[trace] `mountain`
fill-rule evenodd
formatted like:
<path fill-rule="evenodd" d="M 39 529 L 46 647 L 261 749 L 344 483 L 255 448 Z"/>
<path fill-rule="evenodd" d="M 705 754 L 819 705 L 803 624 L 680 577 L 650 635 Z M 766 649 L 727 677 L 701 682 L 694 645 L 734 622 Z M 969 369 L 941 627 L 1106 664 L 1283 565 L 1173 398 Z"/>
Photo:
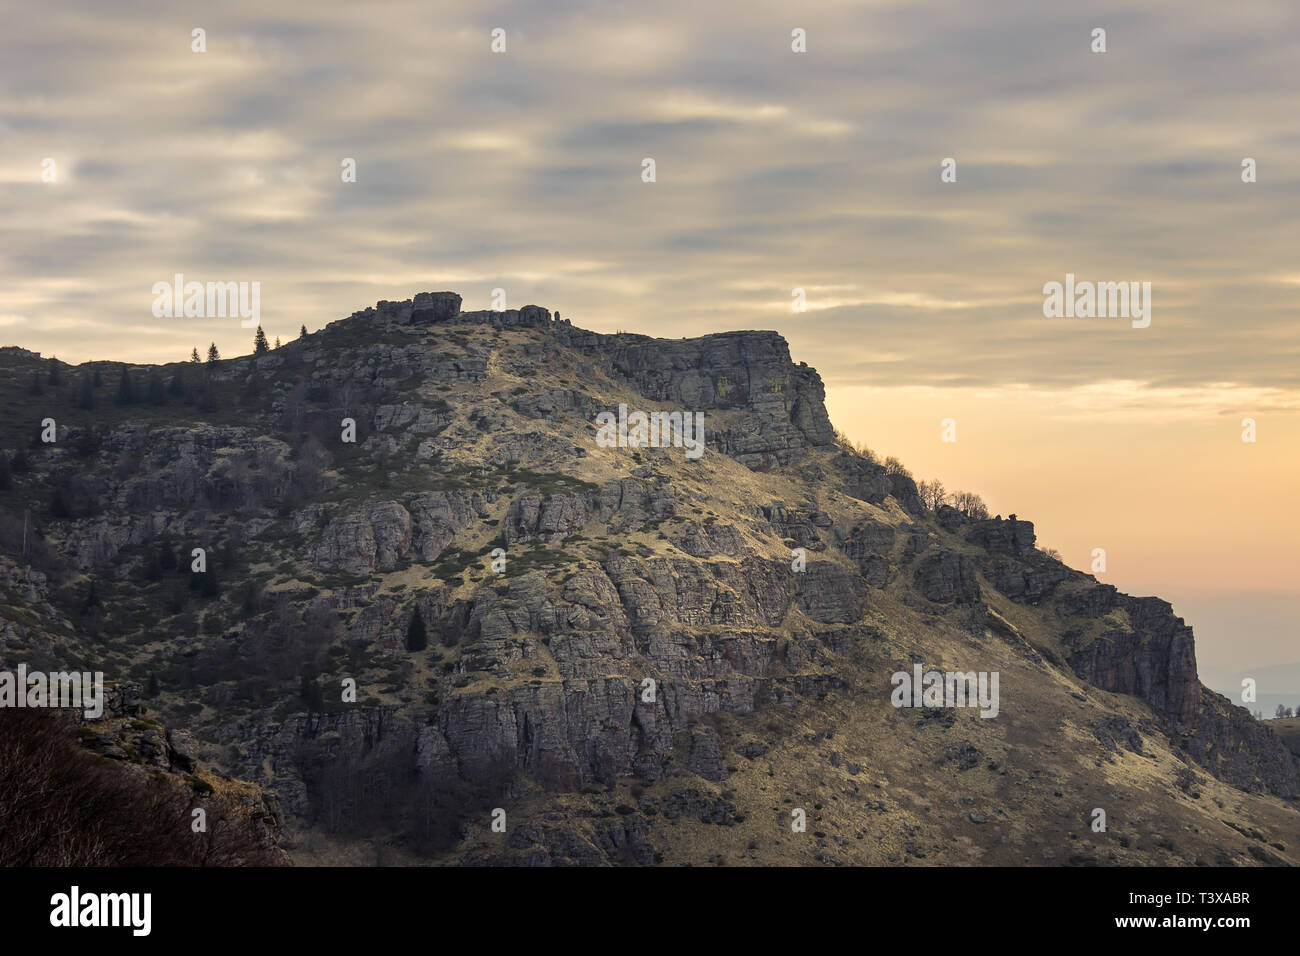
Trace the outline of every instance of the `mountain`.
<path fill-rule="evenodd" d="M 1127 596 L 1037 549 L 1032 522 L 926 502 L 902 465 L 853 448 L 830 424 L 821 379 L 773 332 L 734 332 L 675 340 L 585 331 L 539 307 L 462 313 L 460 296 L 445 291 L 377 305 L 259 356 L 152 367 L 100 361 L 71 367 L 20 349 L 0 349 L 7 469 L 0 477 L 1 656 L 8 667 L 94 669 L 145 694 L 162 720 L 193 735 L 196 762 L 262 788 L 285 817 L 281 846 L 295 862 L 487 864 L 1294 864 L 1300 861 L 1300 763 L 1273 732 L 1198 681 L 1192 629 L 1160 598 Z M 898 705 L 904 678 L 933 671 L 970 676 L 996 706 Z M 637 414 L 676 413 L 645 448 Z"/>

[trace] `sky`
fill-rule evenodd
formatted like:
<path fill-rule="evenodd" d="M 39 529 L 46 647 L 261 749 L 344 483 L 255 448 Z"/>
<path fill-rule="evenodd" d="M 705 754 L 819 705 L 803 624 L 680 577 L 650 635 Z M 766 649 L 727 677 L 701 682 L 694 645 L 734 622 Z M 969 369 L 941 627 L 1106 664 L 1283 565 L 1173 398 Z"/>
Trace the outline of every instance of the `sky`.
<path fill-rule="evenodd" d="M 587 328 L 674 337 L 745 328 L 776 329 L 825 378 L 832 421 L 853 439 L 1037 524 L 1040 541 L 1087 571 L 1094 547 L 1107 550 L 1106 581 L 1133 593 L 1165 596 L 1196 629 L 1202 673 L 1215 678 L 1299 660 L 1296 488 L 1300 488 L 1300 262 L 1296 259 L 1300 181 L 1300 7 L 1285 0 L 1197 3 L 888 2 L 594 3 L 87 2 L 0 3 L 0 341 L 68 360 L 176 361 L 214 341 L 225 356 L 251 352 L 251 333 L 235 319 L 154 317 L 154 284 L 173 280 L 258 282 L 267 336 L 292 337 L 379 301 L 450 289 L 481 309 L 503 288 L 508 308 L 536 302 Z M 1086 282 L 1151 282 L 1150 327 L 1135 329 L 1127 318 L 1045 318 L 1043 286 L 1069 273 Z M 1256 442 L 1242 442 L 1243 418 L 1256 421 Z M 940 441 L 943 420 L 953 419 L 957 441 Z M 955 160 L 955 181 L 941 181 L 943 160 Z M 1244 159 L 1254 159 L 1256 182 L 1243 182 Z M 356 182 L 343 182 L 344 160 L 355 160 Z"/>

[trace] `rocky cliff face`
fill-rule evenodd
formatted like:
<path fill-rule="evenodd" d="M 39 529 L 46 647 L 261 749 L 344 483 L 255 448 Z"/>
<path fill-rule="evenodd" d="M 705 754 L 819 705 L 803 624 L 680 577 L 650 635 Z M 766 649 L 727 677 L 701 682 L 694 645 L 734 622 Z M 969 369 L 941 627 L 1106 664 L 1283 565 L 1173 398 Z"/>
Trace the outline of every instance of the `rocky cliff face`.
<path fill-rule="evenodd" d="M 722 428 L 712 431 L 708 446 L 758 471 L 792 463 L 805 450 L 831 447 L 835 435 L 824 406 L 824 387 L 815 369 L 792 363 L 786 342 L 774 332 L 733 332 L 675 341 L 628 335 L 609 336 L 566 329 L 568 342 L 582 354 L 603 359 L 619 379 L 650 401 L 705 412 L 732 412 Z"/>
<path fill-rule="evenodd" d="M 63 505 L 39 519 L 40 562 L 11 561 L 1 650 L 37 660 L 92 655 L 127 679 L 158 678 L 169 719 L 185 723 L 206 755 L 276 792 L 293 826 L 343 842 L 394 834 L 413 854 L 453 862 L 699 862 L 725 853 L 760 862 L 947 860 L 979 815 L 1004 827 L 996 839 L 970 834 L 985 861 L 1067 861 L 1040 834 L 1075 829 L 1095 806 L 1143 797 L 1199 835 L 1179 851 L 1163 848 L 1159 817 L 1125 820 L 1125 842 L 1099 841 L 1083 858 L 1133 862 L 1256 861 L 1233 830 L 1194 805 L 1190 772 L 1213 803 L 1245 790 L 1264 795 L 1235 809 L 1259 832 L 1296 825 L 1297 761 L 1269 732 L 1198 684 L 1192 632 L 1164 601 L 1125 596 L 1037 550 L 1031 522 L 926 510 L 910 477 L 836 443 L 816 371 L 795 363 L 775 332 L 737 332 L 672 341 L 583 331 L 539 308 L 464 314 L 454 293 L 430 293 L 368 309 L 270 353 L 197 367 L 134 370 L 180 383 L 164 404 L 84 410 L 56 395 L 5 441 L 24 444 L 29 472 L 15 473 L 0 548 L 14 553 L 13 516 L 38 487 L 59 490 Z M 1001 715 L 890 706 L 890 675 L 918 664 L 943 670 L 1003 673 Z M 704 414 L 707 453 L 693 460 L 679 447 L 607 447 L 597 440 L 596 415 L 619 409 Z M 789 809 L 806 805 L 822 829 L 804 844 L 789 842 Z M 1 354 L 10 386 L 29 380 L 35 356 Z M 53 446 L 29 442 L 37 421 L 51 414 L 65 431 Z M 38 603 L 63 616 L 59 626 L 31 627 L 21 608 Z M 500 806 L 516 821 L 495 844 L 486 814 Z M 952 794 L 942 810 L 916 796 L 917 790 Z"/>

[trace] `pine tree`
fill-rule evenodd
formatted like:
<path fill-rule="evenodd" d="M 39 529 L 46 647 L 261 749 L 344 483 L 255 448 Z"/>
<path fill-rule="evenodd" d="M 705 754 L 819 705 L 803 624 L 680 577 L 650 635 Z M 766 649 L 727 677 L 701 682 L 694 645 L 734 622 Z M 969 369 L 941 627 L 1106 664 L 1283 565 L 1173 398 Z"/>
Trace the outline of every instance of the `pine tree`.
<path fill-rule="evenodd" d="M 306 338 L 308 334 L 305 324 L 302 324 L 300 331 L 300 338 Z"/>
<path fill-rule="evenodd" d="M 196 364 L 200 364 L 201 360 L 198 352 L 197 347 L 192 349 L 192 353 L 190 358 L 190 362 Z"/>
<path fill-rule="evenodd" d="M 303 702 L 310 712 L 319 712 L 324 709 L 323 696 L 312 667 L 308 666 L 303 668 L 301 676 L 301 683 L 300 694 Z"/>
<path fill-rule="evenodd" d="M 273 348 L 278 350 L 281 346 L 281 342 L 278 336 L 275 339 Z"/>
<path fill-rule="evenodd" d="M 157 553 L 150 553 L 145 562 L 144 568 L 145 578 L 152 583 L 161 580 L 163 573 Z"/>
<path fill-rule="evenodd" d="M 408 628 L 406 645 L 408 650 L 415 651 L 421 651 L 427 649 L 427 631 L 420 610 L 417 606 Z"/>
<path fill-rule="evenodd" d="M 215 343 L 211 343 L 207 353 L 207 360 L 210 365 L 220 360 L 220 355 Z"/>
<path fill-rule="evenodd" d="M 214 567 L 210 567 L 200 575 L 202 579 L 200 585 L 199 592 L 202 597 L 213 598 L 220 594 L 220 588 Z"/>
<path fill-rule="evenodd" d="M 71 513 L 61 488 L 56 488 L 52 497 L 49 509 L 50 517 L 57 519 L 66 519 L 70 517 Z"/>
<path fill-rule="evenodd" d="M 89 590 L 87 596 L 81 606 L 80 612 L 83 616 L 91 611 L 91 610 L 100 606 L 100 601 L 97 592 L 97 588 L 95 580 L 91 579 Z"/>
<path fill-rule="evenodd" d="M 178 565 L 175 551 L 172 543 L 170 537 L 164 537 L 159 545 L 158 558 L 160 567 L 164 570 L 175 570 Z"/>
<path fill-rule="evenodd" d="M 269 346 L 263 329 L 259 324 L 255 332 L 254 349 L 254 355 L 264 354 L 269 351 Z"/>
<path fill-rule="evenodd" d="M 133 404 L 136 400 L 136 396 L 133 383 L 129 373 L 129 369 L 124 366 L 121 373 L 117 396 L 117 405 L 126 405 Z"/>
<path fill-rule="evenodd" d="M 97 428 L 89 427 L 80 430 L 74 444 L 78 456 L 84 459 L 93 457 L 97 455 L 102 445 L 102 434 Z"/>
<path fill-rule="evenodd" d="M 236 570 L 239 559 L 238 553 L 231 540 L 225 540 L 222 545 L 216 556 L 218 565 L 223 570 Z"/>

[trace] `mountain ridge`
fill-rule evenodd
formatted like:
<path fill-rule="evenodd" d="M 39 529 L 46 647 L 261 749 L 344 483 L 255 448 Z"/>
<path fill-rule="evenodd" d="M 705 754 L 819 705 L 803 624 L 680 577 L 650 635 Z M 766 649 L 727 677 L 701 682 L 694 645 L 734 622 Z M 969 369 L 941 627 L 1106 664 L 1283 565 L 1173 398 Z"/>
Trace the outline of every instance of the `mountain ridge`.
<path fill-rule="evenodd" d="M 794 362 L 779 332 L 735 331 L 677 340 L 584 331 L 542 308 L 462 313 L 456 293 L 379 303 L 268 353 L 199 365 L 64 364 L 57 375 L 74 400 L 19 398 L 25 379 L 56 367 L 27 353 L 0 351 L 0 388 L 27 471 L 9 468 L 19 492 L 44 479 L 62 499 L 40 522 L 55 606 L 84 608 L 90 581 L 114 607 L 70 616 L 67 634 L 27 633 L 11 618 L 0 635 L 0 658 L 100 655 L 135 678 L 162 673 L 167 714 L 190 719 L 209 759 L 274 791 L 298 833 L 300 859 L 326 859 L 391 830 L 409 858 L 453 862 L 1181 862 L 1293 862 L 1300 769 L 1277 737 L 1198 682 L 1192 629 L 1161 599 L 1129 597 L 1037 549 L 1032 522 L 928 508 L 903 467 L 858 453 L 834 433 L 817 370 Z M 1003 672 L 1003 714 L 989 722 L 962 712 L 891 708 L 887 677 L 912 666 Z M 599 448 L 595 416 L 622 404 L 705 413 L 707 454 L 691 463 L 675 448 Z M 149 377 L 148 401 L 94 402 L 94 368 Z M 203 546 L 213 565 L 185 584 L 162 563 Z M 801 845 L 778 810 L 799 798 L 818 827 Z M 0 550 L 14 551 L 17 494 L 0 492 Z M 494 843 L 486 812 L 499 805 L 527 822 Z M 1109 801 L 1126 832 L 1087 833 L 1091 811 Z M 350 676 L 361 687 L 355 704 L 313 699 Z M 40 420 L 53 416 L 58 441 L 33 442 Z M 1130 816 L 1119 808 L 1137 796 L 1162 811 Z M 417 614 L 431 649 L 407 647 Z M 1238 843 L 1247 830 L 1290 839 Z M 1177 846 L 1160 818 L 1183 821 Z"/>

